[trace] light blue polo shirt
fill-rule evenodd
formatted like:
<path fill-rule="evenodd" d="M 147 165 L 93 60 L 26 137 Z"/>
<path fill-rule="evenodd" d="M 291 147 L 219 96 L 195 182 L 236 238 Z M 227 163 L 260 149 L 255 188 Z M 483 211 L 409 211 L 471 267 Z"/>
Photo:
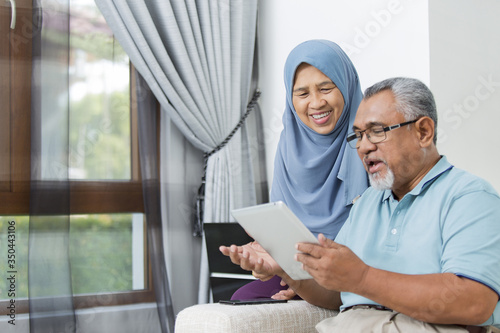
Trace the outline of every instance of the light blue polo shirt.
<path fill-rule="evenodd" d="M 348 247 L 367 264 L 373 267 L 399 273 L 408 274 L 453 273 L 485 284 L 500 295 L 500 197 L 489 183 L 465 171 L 455 168 L 443 156 L 417 186 L 399 201 L 395 200 L 390 190 L 380 191 L 370 187 L 353 206 L 348 219 L 340 231 L 335 241 Z M 341 296 L 344 307 L 360 304 L 377 304 L 356 294 L 343 292 Z M 500 324 L 500 308 L 498 304 L 494 314 L 486 324 Z"/>

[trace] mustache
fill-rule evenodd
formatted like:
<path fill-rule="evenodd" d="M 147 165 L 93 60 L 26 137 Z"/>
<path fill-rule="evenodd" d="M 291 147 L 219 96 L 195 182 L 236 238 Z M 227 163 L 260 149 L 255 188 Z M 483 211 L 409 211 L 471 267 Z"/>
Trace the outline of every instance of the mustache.
<path fill-rule="evenodd" d="M 369 166 L 375 163 L 380 162 L 386 164 L 384 165 L 388 165 L 386 160 L 382 158 L 368 156 L 364 156 L 363 159 L 363 163 L 365 166 Z"/>

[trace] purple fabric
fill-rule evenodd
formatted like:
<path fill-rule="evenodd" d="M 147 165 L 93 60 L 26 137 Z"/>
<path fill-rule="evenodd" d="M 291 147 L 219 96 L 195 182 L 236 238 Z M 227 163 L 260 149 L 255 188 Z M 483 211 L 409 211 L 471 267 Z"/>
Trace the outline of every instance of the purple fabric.
<path fill-rule="evenodd" d="M 288 286 L 280 286 L 281 277 L 275 276 L 269 280 L 264 282 L 259 280 L 253 281 L 245 285 L 240 288 L 232 295 L 231 300 L 241 300 L 261 298 L 269 298 L 278 292 L 282 290 L 288 289 Z M 297 295 L 294 299 L 301 299 Z"/>

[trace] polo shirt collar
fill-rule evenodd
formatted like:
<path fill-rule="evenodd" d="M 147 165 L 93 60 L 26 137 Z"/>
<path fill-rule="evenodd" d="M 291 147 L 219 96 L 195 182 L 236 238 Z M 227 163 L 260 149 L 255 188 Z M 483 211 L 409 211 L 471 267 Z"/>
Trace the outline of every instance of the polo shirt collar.
<path fill-rule="evenodd" d="M 445 172 L 454 167 L 447 160 L 446 156 L 441 155 L 441 159 L 434 166 L 424 177 L 415 187 L 415 188 L 408 193 L 409 194 L 417 196 L 421 193 L 423 189 L 435 179 Z M 383 196 L 382 202 L 392 197 L 392 190 L 385 190 Z"/>
<path fill-rule="evenodd" d="M 388 189 L 390 190 L 384 190 L 383 197 L 382 196 L 382 201 L 385 201 L 389 199 L 390 197 L 391 199 L 392 194 L 392 190 Z"/>

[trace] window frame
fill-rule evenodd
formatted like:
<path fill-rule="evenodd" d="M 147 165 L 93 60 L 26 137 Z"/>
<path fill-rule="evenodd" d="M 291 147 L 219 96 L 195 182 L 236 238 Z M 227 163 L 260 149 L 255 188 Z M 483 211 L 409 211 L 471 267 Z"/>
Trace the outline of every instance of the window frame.
<path fill-rule="evenodd" d="M 0 151 L 7 161 L 0 162 L 0 203 L 0 215 L 8 216 L 15 215 L 29 215 L 31 142 L 31 91 L 32 51 L 31 36 L 33 15 L 31 0 L 17 0 L 17 24 L 14 30 L 10 30 L 10 8 L 7 3 L 0 7 L 0 42 L 7 43 L 9 47 L 0 49 L 0 60 L 7 59 L 8 65 L 0 65 L 0 87 L 7 87 L 0 92 L 0 98 L 7 100 L 8 107 L 0 109 Z M 131 213 L 144 213 L 144 207 L 139 156 L 137 102 L 135 84 L 135 69 L 130 65 L 130 99 L 131 115 L 130 119 L 131 131 L 131 181 L 98 181 L 70 180 L 70 214 Z M 94 294 L 73 295 L 74 307 L 78 309 L 102 306 L 122 305 L 155 301 L 151 267 L 145 220 L 144 227 L 145 280 L 148 289 Z M 16 313 L 29 313 L 29 298 L 16 298 Z M 0 315 L 7 314 L 6 308 L 10 299 L 0 300 Z"/>

